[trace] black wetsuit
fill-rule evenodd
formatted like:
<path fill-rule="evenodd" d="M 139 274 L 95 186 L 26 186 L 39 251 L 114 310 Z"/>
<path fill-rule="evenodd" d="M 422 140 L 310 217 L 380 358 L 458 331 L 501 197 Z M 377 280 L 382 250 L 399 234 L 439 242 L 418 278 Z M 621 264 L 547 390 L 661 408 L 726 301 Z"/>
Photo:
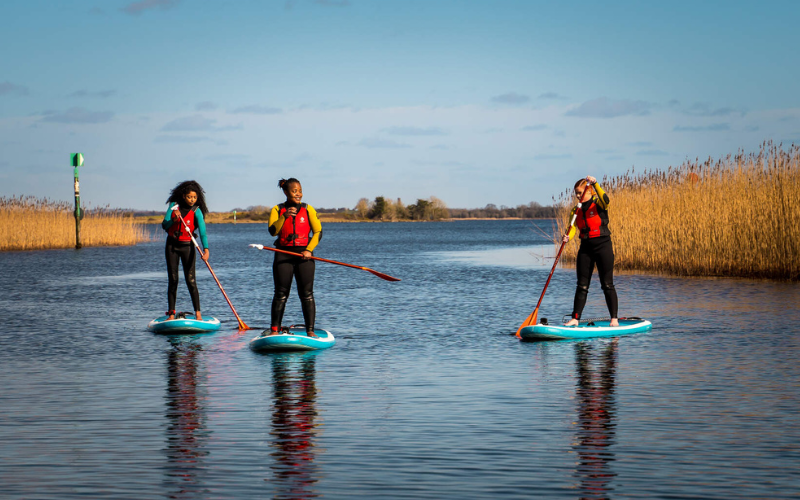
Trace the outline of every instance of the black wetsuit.
<path fill-rule="evenodd" d="M 602 236 L 595 238 L 582 239 L 576 259 L 577 283 L 572 318 L 580 319 L 587 297 L 592 274 L 596 264 L 602 289 L 604 293 L 609 313 L 612 318 L 616 318 L 618 313 L 618 299 L 613 280 L 614 255 L 612 242 L 610 236 Z"/>
<path fill-rule="evenodd" d="M 315 271 L 315 261 L 276 252 L 273 263 L 273 276 L 275 288 L 271 309 L 271 329 L 281 328 L 286 302 L 290 293 L 293 275 L 297 285 L 297 289 L 301 302 L 304 324 L 307 332 L 313 332 L 315 327 L 316 307 L 313 291 Z M 299 254 L 305 250 L 313 251 L 321 238 L 322 230 L 318 217 L 314 208 L 306 204 L 299 206 L 286 203 L 273 207 L 269 221 L 269 231 L 272 236 L 278 236 L 275 248 Z M 308 218 L 301 227 L 299 220 L 302 216 L 285 219 L 284 212 L 287 206 L 294 206 L 298 208 L 304 208 Z M 299 231 L 304 234 L 293 234 L 282 241 L 280 234 Z M 303 245 L 291 246 L 285 244 L 281 245 L 280 241 L 289 242 L 302 241 Z M 310 230 L 314 236 L 309 238 L 305 231 Z M 289 224 L 288 229 L 284 229 L 285 220 Z M 305 228 L 298 231 L 297 227 Z"/>
<path fill-rule="evenodd" d="M 179 261 L 183 268 L 185 281 L 190 294 L 194 311 L 200 311 L 200 300 L 195 275 L 196 249 L 191 241 L 183 242 L 169 235 L 166 240 L 165 253 L 168 275 L 168 309 L 167 314 L 174 314 L 179 280 Z M 166 231 L 175 223 L 170 219 L 172 210 L 168 210 L 162 225 Z M 181 216 L 185 218 L 192 208 L 179 205 Z M 201 239 L 204 245 L 207 245 L 205 235 L 205 225 L 203 221 L 201 229 Z M 202 220 L 202 213 L 195 212 L 195 218 Z M 173 204 L 169 204 L 171 209 Z"/>
<path fill-rule="evenodd" d="M 576 226 L 571 226 L 569 234 L 570 238 L 580 230 L 581 241 L 576 260 L 577 284 L 572 315 L 572 319 L 580 319 L 587 297 L 592 274 L 596 266 L 609 313 L 612 318 L 617 318 L 618 312 L 618 299 L 613 280 L 614 256 L 607 209 L 610 202 L 609 197 L 598 184 L 594 182 L 593 187 L 596 194 L 587 202 L 583 203 L 581 208 L 574 207 L 571 214 L 576 216 Z"/>
<path fill-rule="evenodd" d="M 276 252 L 273 263 L 273 274 L 275 289 L 271 310 L 271 327 L 280 327 L 283 317 L 286 303 L 291 289 L 292 277 L 295 277 L 298 292 L 301 302 L 304 321 L 307 331 L 314 331 L 316 310 L 313 292 L 315 269 L 315 261 Z M 306 247 L 275 247 L 296 253 L 301 253 Z"/>

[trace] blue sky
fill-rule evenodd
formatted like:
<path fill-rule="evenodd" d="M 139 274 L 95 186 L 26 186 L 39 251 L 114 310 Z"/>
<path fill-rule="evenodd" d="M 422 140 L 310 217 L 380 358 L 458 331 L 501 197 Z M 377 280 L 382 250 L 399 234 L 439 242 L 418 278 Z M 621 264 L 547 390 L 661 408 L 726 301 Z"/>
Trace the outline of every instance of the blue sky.
<path fill-rule="evenodd" d="M 451 207 L 513 206 L 535 201 L 546 205 L 583 175 L 614 176 L 626 171 L 668 167 L 693 158 L 756 150 L 764 140 L 800 143 L 800 35 L 795 25 L 800 13 L 800 1 L 611 2 L 316 0 L 237 1 L 159 0 L 5 1 L 0 6 L 0 196 L 25 195 L 71 200 L 70 152 L 84 153 L 80 193 L 88 205 L 160 210 L 175 183 L 192 178 L 202 183 L 212 211 L 279 203 L 278 178 L 294 176 L 302 180 L 306 201 L 317 207 L 353 207 L 360 197 L 401 198 L 406 204 L 434 195 Z"/>

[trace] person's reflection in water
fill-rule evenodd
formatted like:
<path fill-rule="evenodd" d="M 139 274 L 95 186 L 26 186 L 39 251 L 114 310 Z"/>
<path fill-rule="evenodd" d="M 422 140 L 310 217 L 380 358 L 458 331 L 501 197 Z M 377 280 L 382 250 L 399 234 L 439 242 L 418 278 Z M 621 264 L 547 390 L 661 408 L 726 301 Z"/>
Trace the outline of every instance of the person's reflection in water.
<path fill-rule="evenodd" d="M 320 495 L 310 489 L 317 481 L 316 467 L 313 462 L 315 458 L 314 441 L 317 433 L 315 420 L 316 416 L 315 354 L 286 353 L 272 356 L 273 375 L 272 440 L 274 462 L 272 466 L 273 472 L 273 484 L 280 490 L 273 498 L 298 499 L 316 498 Z"/>
<path fill-rule="evenodd" d="M 576 437 L 573 447 L 578 456 L 576 476 L 580 482 L 578 486 L 581 499 L 599 499 L 608 498 L 612 489 L 611 482 L 616 475 L 611 466 L 615 458 L 611 448 L 615 441 L 615 429 L 616 403 L 615 399 L 617 340 L 615 339 L 606 345 L 593 345 L 589 343 L 579 343 L 575 345 L 577 377 L 577 414 L 578 418 Z"/>
<path fill-rule="evenodd" d="M 195 498 L 196 494 L 204 490 L 201 474 L 204 469 L 203 459 L 208 453 L 205 449 L 208 434 L 206 430 L 206 418 L 204 404 L 204 377 L 198 367 L 201 358 L 202 348 L 194 339 L 182 337 L 169 337 L 170 347 L 167 358 L 167 373 L 166 416 L 168 424 L 166 434 L 167 445 L 165 451 L 167 457 L 166 476 L 165 480 L 169 498 Z"/>

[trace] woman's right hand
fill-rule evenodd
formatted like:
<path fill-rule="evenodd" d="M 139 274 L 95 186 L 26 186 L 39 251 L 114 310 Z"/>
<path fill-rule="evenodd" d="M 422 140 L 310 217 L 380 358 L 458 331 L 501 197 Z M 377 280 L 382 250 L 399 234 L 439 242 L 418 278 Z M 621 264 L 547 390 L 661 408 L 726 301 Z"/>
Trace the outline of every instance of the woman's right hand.
<path fill-rule="evenodd" d="M 285 215 L 287 217 L 292 217 L 296 216 L 297 212 L 297 207 L 291 207 L 287 209 Z"/>
<path fill-rule="evenodd" d="M 565 234 L 562 238 L 562 242 L 565 243 L 569 242 L 569 238 L 570 239 L 568 234 Z"/>

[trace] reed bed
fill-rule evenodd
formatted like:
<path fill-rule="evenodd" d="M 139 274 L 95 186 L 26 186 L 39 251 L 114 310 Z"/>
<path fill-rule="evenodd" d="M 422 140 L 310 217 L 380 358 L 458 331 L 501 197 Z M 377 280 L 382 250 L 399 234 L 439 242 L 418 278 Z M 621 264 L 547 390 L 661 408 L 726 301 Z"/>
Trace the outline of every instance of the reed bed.
<path fill-rule="evenodd" d="M 69 248 L 75 247 L 75 219 L 73 213 L 74 208 L 67 202 L 29 197 L 0 197 L 0 251 Z M 136 221 L 132 216 L 121 211 L 107 208 L 87 210 L 81 222 L 81 246 L 114 246 L 131 245 L 152 240 L 151 234 L 142 223 Z"/>
<path fill-rule="evenodd" d="M 664 171 L 655 170 L 635 175 L 632 171 L 620 176 L 600 181 L 610 198 L 609 215 L 617 269 L 644 270 L 684 276 L 729 276 L 796 281 L 800 280 L 800 235 L 794 214 L 800 189 L 800 147 L 793 145 L 787 149 L 765 142 L 757 153 L 730 155 L 718 160 L 690 161 Z M 576 201 L 570 188 L 559 199 L 558 229 L 563 235 L 569 212 Z M 564 250 L 563 258 L 566 263 L 574 263 L 578 247 L 577 242 L 571 242 Z"/>

